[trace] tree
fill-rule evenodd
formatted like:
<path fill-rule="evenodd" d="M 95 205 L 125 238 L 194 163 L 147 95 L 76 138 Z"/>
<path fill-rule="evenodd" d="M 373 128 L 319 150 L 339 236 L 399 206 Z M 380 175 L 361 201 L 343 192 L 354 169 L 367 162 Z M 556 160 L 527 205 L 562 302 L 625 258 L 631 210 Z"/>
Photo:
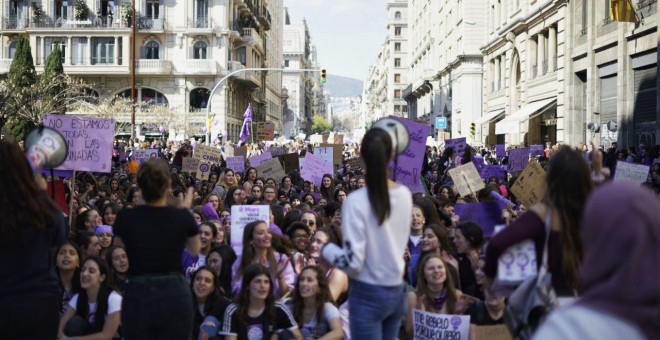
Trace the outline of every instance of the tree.
<path fill-rule="evenodd" d="M 312 118 L 313 122 L 312 127 L 312 132 L 315 133 L 322 133 L 329 132 L 332 130 L 332 126 L 327 120 L 327 119 L 322 116 L 318 115 L 314 115 Z"/>
<path fill-rule="evenodd" d="M 57 101 L 56 98 L 58 94 L 65 93 L 66 91 L 67 82 L 57 81 L 57 78 L 64 76 L 64 71 L 62 63 L 62 54 L 59 45 L 55 45 L 47 59 L 44 67 L 44 71 L 40 78 L 40 85 L 42 89 L 49 89 L 43 93 L 48 99 Z M 53 105 L 53 112 L 63 113 L 66 112 L 66 102 L 58 102 L 59 105 Z"/>
<path fill-rule="evenodd" d="M 16 119 L 17 111 L 23 107 L 27 102 L 30 96 L 26 95 L 26 91 L 31 91 L 37 82 L 37 76 L 33 61 L 29 40 L 21 35 L 17 41 L 17 45 L 15 54 L 7 76 L 7 81 L 4 85 L 3 89 L 3 93 L 7 94 L 7 101 L 2 109 L 4 110 L 0 128 L 6 123 L 10 124 L 10 133 L 21 140 L 24 133 L 28 131 L 36 125 L 32 121 L 26 120 Z"/>

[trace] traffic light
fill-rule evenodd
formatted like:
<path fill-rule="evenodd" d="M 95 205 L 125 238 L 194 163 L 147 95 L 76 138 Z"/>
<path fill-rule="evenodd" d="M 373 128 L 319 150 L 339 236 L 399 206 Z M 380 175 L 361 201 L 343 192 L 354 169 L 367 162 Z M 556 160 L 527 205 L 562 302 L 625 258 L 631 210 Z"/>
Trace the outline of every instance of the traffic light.
<path fill-rule="evenodd" d="M 473 121 L 473 123 L 471 123 L 470 128 L 470 136 L 473 140 L 475 138 L 476 132 L 476 125 Z"/>
<path fill-rule="evenodd" d="M 325 83 L 327 79 L 327 74 L 326 69 L 322 69 L 321 72 L 321 83 Z"/>

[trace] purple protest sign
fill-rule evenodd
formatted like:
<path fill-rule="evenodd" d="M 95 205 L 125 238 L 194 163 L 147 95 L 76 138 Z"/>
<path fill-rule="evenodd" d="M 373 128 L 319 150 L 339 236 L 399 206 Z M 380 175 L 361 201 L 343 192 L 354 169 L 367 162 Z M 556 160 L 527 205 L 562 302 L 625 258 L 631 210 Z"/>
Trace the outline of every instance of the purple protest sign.
<path fill-rule="evenodd" d="M 425 157 L 426 141 L 430 131 L 430 126 L 422 124 L 406 119 L 398 117 L 391 117 L 401 122 L 407 127 L 410 137 L 410 142 L 408 147 L 402 154 L 397 157 L 397 168 L 395 172 L 396 181 L 408 187 L 412 193 L 425 192 L 423 184 L 420 180 L 420 176 L 424 157 Z M 393 166 L 391 163 L 390 167 L 392 170 Z"/>
<path fill-rule="evenodd" d="M 491 176 L 496 176 L 500 182 L 501 182 L 505 181 L 506 177 L 506 166 L 504 165 L 493 165 L 487 164 L 489 165 L 484 165 L 480 172 L 480 177 L 485 179 L 488 180 Z"/>
<path fill-rule="evenodd" d="M 481 157 L 472 157 L 472 162 L 475 166 L 475 167 L 479 173 L 484 166 L 484 159 Z"/>
<path fill-rule="evenodd" d="M 468 147 L 467 144 L 465 136 L 460 138 L 448 139 L 445 140 L 445 149 L 449 147 L 452 147 L 454 151 L 454 156 L 459 155 L 457 156 L 461 156 L 464 154 L 465 150 Z"/>
<path fill-rule="evenodd" d="M 245 160 L 244 156 L 229 156 L 231 157 L 226 157 L 226 162 L 227 168 L 231 169 L 235 172 L 245 172 Z"/>
<path fill-rule="evenodd" d="M 502 217 L 502 210 L 501 205 L 497 202 L 482 202 L 480 203 L 471 203 L 457 204 L 454 206 L 455 212 L 460 218 L 460 222 L 471 221 L 477 223 L 481 226 L 485 237 L 491 237 L 494 231 L 494 226 L 505 223 Z"/>
<path fill-rule="evenodd" d="M 328 165 L 324 160 L 320 158 L 309 152 L 307 152 L 304 158 L 300 159 L 300 164 L 301 176 L 302 178 L 311 182 L 320 187 L 322 182 L 322 176 L 326 173 Z"/>
<path fill-rule="evenodd" d="M 496 157 L 505 157 L 507 156 L 506 153 L 505 145 L 501 144 L 497 144 L 495 147 L 496 151 Z"/>
<path fill-rule="evenodd" d="M 542 145 L 531 145 L 530 148 L 530 157 L 543 156 L 544 154 L 544 146 Z"/>
<path fill-rule="evenodd" d="M 509 172 L 522 171 L 527 165 L 529 161 L 529 148 L 520 148 L 518 149 L 512 149 L 509 151 L 508 168 Z"/>
<path fill-rule="evenodd" d="M 273 158 L 270 152 L 265 152 L 260 155 L 253 156 L 248 159 L 249 162 L 251 167 L 255 167 Z"/>
<path fill-rule="evenodd" d="M 60 132 L 66 140 L 69 147 L 68 156 L 64 163 L 56 169 L 61 170 L 71 170 L 110 173 L 111 169 L 115 123 L 114 119 L 107 119 L 88 117 L 84 117 L 69 115 L 46 115 L 44 118 L 44 125 Z"/>

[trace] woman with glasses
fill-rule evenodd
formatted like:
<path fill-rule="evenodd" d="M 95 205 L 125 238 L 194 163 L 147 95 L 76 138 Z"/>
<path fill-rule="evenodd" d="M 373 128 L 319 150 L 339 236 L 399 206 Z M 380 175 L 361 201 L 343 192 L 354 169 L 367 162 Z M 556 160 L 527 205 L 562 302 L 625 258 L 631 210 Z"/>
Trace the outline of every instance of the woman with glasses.
<path fill-rule="evenodd" d="M 308 226 L 311 234 L 315 233 L 316 229 L 321 226 L 320 223 L 320 219 L 318 219 L 318 217 L 317 213 L 311 210 L 305 210 L 307 211 L 303 211 L 300 217 L 300 221 Z"/>
<path fill-rule="evenodd" d="M 298 276 L 303 268 L 309 265 L 313 265 L 314 261 L 309 264 L 309 260 L 310 230 L 307 224 L 300 222 L 294 222 L 286 231 L 287 236 L 290 238 L 293 245 L 292 260 L 294 270 Z"/>
<path fill-rule="evenodd" d="M 264 186 L 263 197 L 263 203 L 269 205 L 276 203 L 276 199 L 277 191 L 273 185 L 268 184 Z"/>

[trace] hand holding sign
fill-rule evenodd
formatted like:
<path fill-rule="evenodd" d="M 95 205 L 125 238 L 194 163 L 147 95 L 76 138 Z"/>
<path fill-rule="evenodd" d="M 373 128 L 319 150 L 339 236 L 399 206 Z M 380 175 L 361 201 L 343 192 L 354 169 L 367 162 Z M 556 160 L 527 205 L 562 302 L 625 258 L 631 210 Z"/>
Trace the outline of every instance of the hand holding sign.
<path fill-rule="evenodd" d="M 467 196 L 480 190 L 485 187 L 485 185 L 476 169 L 476 168 L 472 162 L 465 164 L 449 170 L 449 173 L 461 196 Z"/>

